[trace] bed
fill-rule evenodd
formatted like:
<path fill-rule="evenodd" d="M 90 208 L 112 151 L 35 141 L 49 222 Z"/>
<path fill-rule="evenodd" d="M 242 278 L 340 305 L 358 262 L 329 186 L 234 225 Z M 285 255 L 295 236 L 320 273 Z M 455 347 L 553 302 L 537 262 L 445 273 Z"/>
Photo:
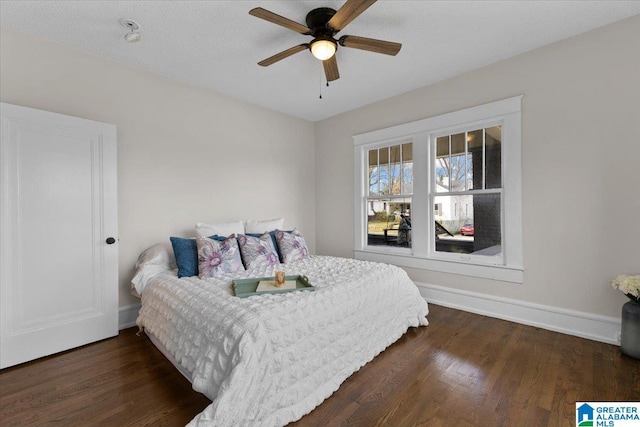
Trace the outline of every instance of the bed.
<path fill-rule="evenodd" d="M 268 294 L 242 298 L 234 297 L 231 285 L 234 279 L 274 275 L 272 267 L 264 266 L 204 279 L 193 277 L 178 278 L 169 254 L 151 256 L 157 261 L 138 264 L 138 272 L 133 280 L 134 292 L 141 296 L 141 308 L 137 323 L 172 363 L 191 381 L 193 389 L 206 395 L 213 402 L 190 422 L 188 426 L 283 426 L 304 416 L 335 392 L 343 381 L 403 335 L 408 328 L 427 325 L 427 304 L 405 272 L 391 265 L 326 256 L 312 256 L 285 265 L 287 275 L 305 275 L 316 290 L 309 292 L 292 292 L 275 295 Z"/>

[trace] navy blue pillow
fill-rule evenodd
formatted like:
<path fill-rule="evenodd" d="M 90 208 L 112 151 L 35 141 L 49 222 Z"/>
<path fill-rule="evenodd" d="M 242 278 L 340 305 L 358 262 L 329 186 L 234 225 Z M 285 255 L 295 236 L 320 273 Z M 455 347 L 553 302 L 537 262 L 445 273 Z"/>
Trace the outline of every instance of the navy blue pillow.
<path fill-rule="evenodd" d="M 269 231 L 269 235 L 271 236 L 274 247 L 276 250 L 279 259 L 282 264 L 283 260 L 283 257 L 277 242 L 276 236 L 276 232 L 274 229 L 273 231 Z M 260 237 L 265 233 L 247 233 L 248 236 L 259 237 Z M 288 230 L 290 231 L 285 231 L 283 232 L 290 233 L 294 230 Z"/>
<path fill-rule="evenodd" d="M 196 276 L 199 274 L 198 262 L 197 244 L 195 239 L 174 237 L 170 237 L 178 269 L 178 278 Z M 225 238 L 220 236 L 210 236 L 209 238 L 221 241 L 225 240 Z"/>

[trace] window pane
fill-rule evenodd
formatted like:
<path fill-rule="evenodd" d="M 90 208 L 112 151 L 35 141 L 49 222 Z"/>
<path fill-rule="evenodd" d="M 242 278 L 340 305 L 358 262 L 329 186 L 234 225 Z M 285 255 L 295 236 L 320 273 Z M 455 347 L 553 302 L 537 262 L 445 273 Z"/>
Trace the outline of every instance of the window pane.
<path fill-rule="evenodd" d="M 390 147 L 390 194 L 397 195 L 401 194 L 401 158 L 400 154 L 401 150 L 401 146 L 399 145 L 394 146 Z"/>
<path fill-rule="evenodd" d="M 413 194 L 413 161 L 405 161 L 402 165 L 402 194 Z"/>
<path fill-rule="evenodd" d="M 401 146 L 402 161 L 401 172 L 402 185 L 401 194 L 413 194 L 413 162 L 412 147 L 412 143 L 406 143 Z"/>
<path fill-rule="evenodd" d="M 449 169 L 450 157 L 449 136 L 441 137 L 436 139 L 436 157 L 435 172 L 436 192 L 449 192 Z"/>
<path fill-rule="evenodd" d="M 388 164 L 389 162 L 389 147 L 386 147 L 379 149 L 379 162 L 381 165 L 384 164 Z"/>
<path fill-rule="evenodd" d="M 406 144 L 392 146 L 368 151 L 368 183 L 369 187 L 368 194 L 373 196 L 380 195 L 392 195 L 411 194 L 413 190 L 413 162 L 412 143 L 404 143 Z"/>
<path fill-rule="evenodd" d="M 466 180 L 467 190 L 478 189 L 482 189 L 483 187 L 482 171 L 483 147 L 483 133 L 482 129 L 467 132 L 467 151 Z"/>
<path fill-rule="evenodd" d="M 394 246 L 411 247 L 411 198 L 401 198 L 397 199 L 375 200 L 367 200 L 367 244 L 377 246 Z"/>
<path fill-rule="evenodd" d="M 369 166 L 377 166 L 378 162 L 378 150 L 376 149 L 374 150 L 369 150 L 368 154 L 369 162 Z"/>
<path fill-rule="evenodd" d="M 492 256 L 502 254 L 501 241 L 501 194 L 484 194 L 482 195 L 473 195 L 439 196 L 435 197 L 435 236 L 435 252 L 450 252 Z"/>
<path fill-rule="evenodd" d="M 379 182 L 379 170 L 378 166 L 371 166 L 370 165 L 368 174 L 369 180 L 369 195 L 373 195 L 374 196 L 379 194 L 379 190 L 378 186 Z"/>
<path fill-rule="evenodd" d="M 379 181 L 378 154 L 378 150 L 377 149 L 373 150 L 368 150 L 368 180 L 369 190 L 368 194 L 374 196 L 379 194 L 379 187 L 378 189 Z"/>
<path fill-rule="evenodd" d="M 501 126 L 490 127 L 485 129 L 485 154 L 486 158 L 485 163 L 485 188 L 489 189 L 502 187 L 501 178 Z"/>
<path fill-rule="evenodd" d="M 467 176 L 471 176 L 468 170 L 467 154 L 465 142 L 465 132 L 453 135 L 437 138 L 436 143 L 436 161 L 435 172 L 436 192 L 463 191 L 467 190 Z"/>
<path fill-rule="evenodd" d="M 379 169 L 378 174 L 379 187 L 378 194 L 382 195 L 386 195 L 390 194 L 389 189 L 390 181 L 389 158 L 389 147 L 385 147 L 378 150 Z"/>
<path fill-rule="evenodd" d="M 450 191 L 465 191 L 466 161 L 465 138 L 465 133 L 460 133 L 451 136 L 451 159 L 449 167 Z"/>
<path fill-rule="evenodd" d="M 390 195 L 390 170 L 388 163 L 386 164 L 381 164 L 379 168 L 380 169 L 379 176 L 379 195 Z"/>
<path fill-rule="evenodd" d="M 412 143 L 407 143 L 402 145 L 402 155 L 403 161 L 408 162 L 412 162 L 413 158 L 412 153 Z"/>
<path fill-rule="evenodd" d="M 484 129 L 478 129 L 436 138 L 436 165 L 435 169 L 436 189 L 437 193 L 458 192 L 481 189 L 493 189 L 502 187 L 501 176 L 501 126 L 496 126 Z"/>
<path fill-rule="evenodd" d="M 401 182 L 400 178 L 401 172 L 401 163 L 393 163 L 390 167 L 391 183 L 390 187 L 392 195 L 401 195 Z"/>
<path fill-rule="evenodd" d="M 400 156 L 401 148 L 400 144 L 395 146 L 389 147 L 390 153 L 390 163 L 400 163 L 401 159 Z"/>

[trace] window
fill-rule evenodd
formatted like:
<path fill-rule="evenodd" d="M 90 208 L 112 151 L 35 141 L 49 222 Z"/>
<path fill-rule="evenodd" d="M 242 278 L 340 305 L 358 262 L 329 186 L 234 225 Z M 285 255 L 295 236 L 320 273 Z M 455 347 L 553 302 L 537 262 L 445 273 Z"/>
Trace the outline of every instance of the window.
<path fill-rule="evenodd" d="M 355 258 L 387 262 L 405 266 L 522 283 L 521 128 L 521 96 L 504 100 L 360 135 L 354 136 L 355 163 Z"/>
<path fill-rule="evenodd" d="M 413 186 L 413 173 L 412 142 L 377 148 L 369 149 L 367 154 L 368 162 L 367 174 L 368 186 L 368 194 L 366 198 L 367 214 L 367 245 L 371 246 L 382 245 L 392 245 L 406 247 L 411 247 L 410 234 L 410 223 Z"/>
<path fill-rule="evenodd" d="M 494 261 L 499 262 L 502 255 L 502 223 L 501 219 L 502 191 L 501 156 L 501 124 L 488 127 L 476 128 L 432 138 L 432 150 L 435 163 L 432 168 L 433 176 L 430 198 L 434 200 L 436 207 L 435 220 L 442 227 L 435 231 L 435 251 L 445 253 L 450 252 L 494 257 Z M 464 205 L 464 210 L 457 208 Z M 442 206 L 449 207 L 442 210 Z"/>

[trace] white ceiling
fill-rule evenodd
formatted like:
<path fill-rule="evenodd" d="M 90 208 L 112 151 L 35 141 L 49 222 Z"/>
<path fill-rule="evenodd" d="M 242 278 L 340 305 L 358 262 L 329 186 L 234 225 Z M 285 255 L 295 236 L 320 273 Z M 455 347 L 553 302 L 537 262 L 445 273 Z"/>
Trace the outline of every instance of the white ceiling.
<path fill-rule="evenodd" d="M 258 66 L 257 62 L 294 45 L 309 42 L 311 38 L 249 15 L 248 10 L 259 6 L 303 24 L 307 12 L 317 7 L 339 8 L 345 0 L 293 1 L 276 0 L 242 1 L 14 1 L 1 0 L 0 5 L 1 25 L 133 65 L 173 79 L 216 91 L 251 103 L 312 121 L 316 121 L 453 76 L 640 13 L 640 1 L 431 1 L 379 0 L 337 35 L 355 35 L 403 43 L 402 51 L 395 57 L 341 47 L 336 54 L 341 78 L 327 87 L 320 83 L 323 76 L 321 63 L 306 50 L 266 68 Z M 129 44 L 124 41 L 125 29 L 119 25 L 119 18 L 133 19 L 140 24 L 143 37 L 139 43 Z M 318 99 L 321 86 L 323 99 Z"/>

